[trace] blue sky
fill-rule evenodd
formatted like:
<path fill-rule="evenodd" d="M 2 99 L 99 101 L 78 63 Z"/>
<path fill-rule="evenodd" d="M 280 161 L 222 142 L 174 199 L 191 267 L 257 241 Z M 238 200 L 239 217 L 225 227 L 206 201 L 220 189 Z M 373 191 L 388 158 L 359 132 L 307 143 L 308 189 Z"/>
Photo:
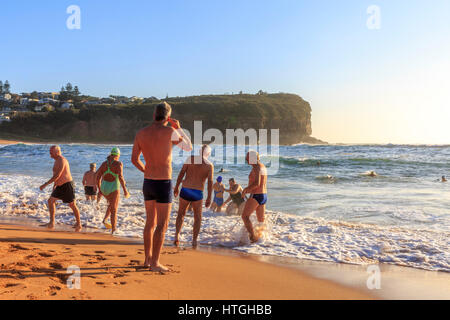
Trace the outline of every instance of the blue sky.
<path fill-rule="evenodd" d="M 17 0 L 3 3 L 0 13 L 1 40 L 0 51 L 0 79 L 11 81 L 13 92 L 54 91 L 69 81 L 79 86 L 82 93 L 101 96 L 112 94 L 165 97 L 217 93 L 247 92 L 254 93 L 261 89 L 270 92 L 289 92 L 298 94 L 311 103 L 313 110 L 313 135 L 332 142 L 450 143 L 450 129 L 444 119 L 450 119 L 449 107 L 450 89 L 448 78 L 450 73 L 450 0 L 421 1 L 415 0 L 358 0 L 327 1 L 321 0 L 262 0 L 106 1 L 102 0 L 40 1 Z M 77 4 L 81 9 L 81 30 L 68 30 L 66 8 Z M 378 5 L 381 10 L 381 30 L 369 30 L 366 26 L 369 5 Z"/>

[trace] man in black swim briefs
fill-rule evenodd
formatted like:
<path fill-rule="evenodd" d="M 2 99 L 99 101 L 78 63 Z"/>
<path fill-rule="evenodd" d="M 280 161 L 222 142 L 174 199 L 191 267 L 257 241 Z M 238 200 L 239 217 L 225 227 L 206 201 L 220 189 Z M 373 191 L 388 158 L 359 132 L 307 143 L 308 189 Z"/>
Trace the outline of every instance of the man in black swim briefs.
<path fill-rule="evenodd" d="M 145 267 L 150 267 L 152 271 L 162 272 L 169 270 L 159 262 L 172 206 L 172 148 L 175 145 L 188 152 L 192 151 L 192 143 L 181 128 L 178 121 L 170 118 L 172 110 L 169 104 L 165 102 L 157 106 L 154 113 L 154 120 L 153 124 L 139 131 L 136 136 L 133 149 L 132 158 L 132 162 L 138 170 L 144 173 L 145 177 L 143 188 L 147 218 L 144 231 Z M 140 159 L 141 154 L 144 156 L 145 164 Z"/>

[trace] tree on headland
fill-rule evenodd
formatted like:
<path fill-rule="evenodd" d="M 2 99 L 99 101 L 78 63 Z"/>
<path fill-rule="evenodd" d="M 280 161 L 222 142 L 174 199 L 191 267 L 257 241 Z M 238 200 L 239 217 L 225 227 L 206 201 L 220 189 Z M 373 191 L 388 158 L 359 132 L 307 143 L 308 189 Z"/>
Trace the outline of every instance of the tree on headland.
<path fill-rule="evenodd" d="M 0 94 L 3 94 L 3 83 L 0 79 Z"/>
<path fill-rule="evenodd" d="M 267 95 L 267 92 L 262 91 L 264 90 L 259 90 L 257 94 L 258 95 L 262 96 L 263 95 Z"/>
<path fill-rule="evenodd" d="M 8 80 L 6 80 L 3 88 L 3 93 L 10 93 L 10 85 Z"/>
<path fill-rule="evenodd" d="M 65 87 L 64 85 L 61 89 L 60 94 L 60 101 L 78 100 L 78 98 L 80 95 L 81 94 L 79 89 L 78 86 L 73 87 L 71 83 L 67 83 Z"/>
<path fill-rule="evenodd" d="M 73 87 L 71 83 L 67 83 L 66 87 L 65 88 L 66 92 L 70 93 L 68 94 L 73 94 Z"/>

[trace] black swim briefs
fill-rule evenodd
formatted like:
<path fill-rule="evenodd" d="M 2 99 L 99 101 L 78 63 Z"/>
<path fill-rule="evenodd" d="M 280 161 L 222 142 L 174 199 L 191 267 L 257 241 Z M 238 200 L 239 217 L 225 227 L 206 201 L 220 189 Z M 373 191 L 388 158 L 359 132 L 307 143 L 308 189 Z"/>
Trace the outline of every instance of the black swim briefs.
<path fill-rule="evenodd" d="M 143 192 L 145 201 L 155 201 L 158 203 L 172 203 L 173 199 L 172 190 L 172 180 L 156 180 L 144 179 Z"/>
<path fill-rule="evenodd" d="M 75 186 L 73 182 L 74 181 L 71 181 L 55 188 L 52 193 L 51 197 L 61 200 L 65 203 L 72 203 L 75 199 Z"/>

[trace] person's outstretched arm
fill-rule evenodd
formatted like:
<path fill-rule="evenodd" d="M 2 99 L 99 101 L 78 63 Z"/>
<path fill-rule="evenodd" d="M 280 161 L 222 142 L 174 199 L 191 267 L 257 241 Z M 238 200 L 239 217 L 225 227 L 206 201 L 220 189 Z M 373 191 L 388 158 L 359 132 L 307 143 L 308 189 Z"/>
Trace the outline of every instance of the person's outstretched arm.
<path fill-rule="evenodd" d="M 87 173 L 85 173 L 83 177 L 82 183 L 84 187 L 85 185 L 86 187 L 87 181 Z"/>
<path fill-rule="evenodd" d="M 223 206 L 224 206 L 230 202 L 232 199 L 230 195 L 227 200 L 224 202 Z"/>
<path fill-rule="evenodd" d="M 172 119 L 174 126 L 172 127 L 174 130 L 172 134 L 172 142 L 184 151 L 191 152 L 193 149 L 192 143 L 189 137 L 185 134 L 183 129 L 182 129 L 178 120 Z"/>
<path fill-rule="evenodd" d="M 61 158 L 60 158 L 56 160 L 53 169 L 53 177 L 48 181 L 40 187 L 41 192 L 42 191 L 49 185 L 53 183 L 58 180 L 62 173 L 64 168 L 63 162 Z"/>
<path fill-rule="evenodd" d="M 213 185 L 214 169 L 214 165 L 211 164 L 208 179 L 208 194 L 207 199 L 205 202 L 205 207 L 208 208 L 211 206 L 212 193 L 213 189 Z"/>
<path fill-rule="evenodd" d="M 145 166 L 141 160 L 140 161 L 140 156 L 142 152 L 141 148 L 138 141 L 137 136 L 136 137 L 134 143 L 131 160 L 134 166 L 140 171 L 144 173 L 145 173 Z"/>
<path fill-rule="evenodd" d="M 96 174 L 96 183 L 99 194 L 100 195 L 102 194 L 101 189 L 101 182 L 103 175 L 106 171 L 106 163 L 103 163 L 97 171 Z"/>
<path fill-rule="evenodd" d="M 120 163 L 120 169 L 119 180 L 123 189 L 124 194 L 127 199 L 129 195 L 129 193 L 126 186 L 126 182 L 123 175 L 123 163 Z"/>
<path fill-rule="evenodd" d="M 230 195 L 234 195 L 234 194 L 238 193 L 239 189 L 239 185 L 235 185 L 234 187 L 229 189 L 230 190 L 225 189 L 226 192 L 230 193 Z"/>
<path fill-rule="evenodd" d="M 244 189 L 242 193 L 242 197 L 244 198 L 246 194 L 251 194 L 253 190 L 257 188 L 259 186 L 261 177 L 260 174 L 260 168 L 258 167 L 255 171 L 253 181 L 250 181 L 248 186 Z"/>
<path fill-rule="evenodd" d="M 179 194 L 179 187 L 183 180 L 188 168 L 188 165 L 186 164 L 184 164 L 178 176 L 177 182 L 176 185 L 174 189 L 174 194 L 175 198 L 177 198 Z"/>

